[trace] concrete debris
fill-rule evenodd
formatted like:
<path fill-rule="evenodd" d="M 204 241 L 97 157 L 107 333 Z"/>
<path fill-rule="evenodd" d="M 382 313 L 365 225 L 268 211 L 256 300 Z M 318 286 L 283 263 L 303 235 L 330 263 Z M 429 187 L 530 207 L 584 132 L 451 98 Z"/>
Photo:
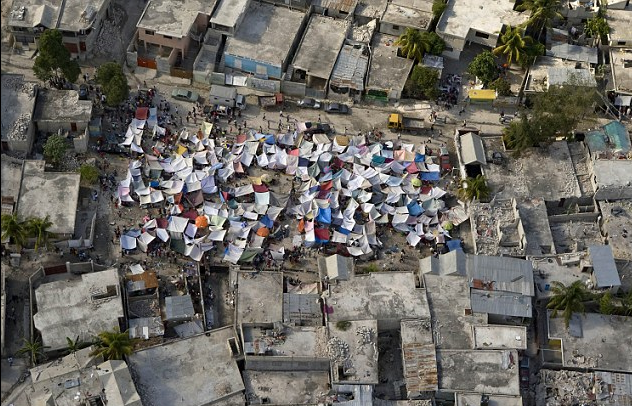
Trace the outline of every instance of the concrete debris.
<path fill-rule="evenodd" d="M 124 23 L 125 13 L 120 7 L 112 7 L 113 11 L 111 15 L 111 18 L 104 20 L 102 28 L 97 38 L 93 51 L 95 55 L 117 55 L 117 49 L 121 46 L 120 39 L 120 34 Z"/>
<path fill-rule="evenodd" d="M 11 90 L 16 92 L 20 92 L 28 95 L 29 99 L 33 99 L 35 96 L 34 87 L 35 89 L 35 83 L 25 82 L 22 77 L 16 77 L 8 76 L 7 78 L 3 78 L 3 90 Z"/>
<path fill-rule="evenodd" d="M 542 387 L 537 390 L 537 404 L 544 404 L 552 406 L 576 404 L 607 405 L 628 405 L 632 400 L 632 391 L 625 378 L 625 374 L 602 372 L 587 373 L 572 371 L 564 371 L 542 370 L 539 383 Z"/>
<path fill-rule="evenodd" d="M 358 341 L 358 345 L 359 343 L 361 347 L 362 346 L 366 344 L 370 344 L 374 341 L 376 334 L 375 330 L 373 328 L 369 328 L 366 326 L 361 326 L 357 328 L 356 333 L 360 338 Z"/>
<path fill-rule="evenodd" d="M 29 127 L 31 120 L 31 113 L 22 113 L 14 122 L 10 131 L 6 137 L 10 140 L 25 140 L 27 137 Z"/>
<path fill-rule="evenodd" d="M 333 337 L 328 341 L 327 348 L 327 352 L 330 359 L 334 362 L 342 362 L 349 359 L 349 345 L 339 338 L 337 337 Z"/>

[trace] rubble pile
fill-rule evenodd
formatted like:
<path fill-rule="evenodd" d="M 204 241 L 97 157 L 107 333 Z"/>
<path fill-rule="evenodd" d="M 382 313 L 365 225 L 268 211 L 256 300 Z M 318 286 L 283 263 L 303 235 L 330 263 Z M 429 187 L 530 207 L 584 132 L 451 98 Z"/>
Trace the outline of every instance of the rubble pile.
<path fill-rule="evenodd" d="M 578 404 L 578 402 L 584 402 L 589 401 L 594 402 L 595 398 L 595 394 L 601 393 L 600 384 L 600 380 L 596 380 L 594 374 L 571 371 L 558 371 L 542 370 L 543 377 L 542 381 L 546 388 L 539 393 L 546 394 L 546 404 L 553 406 L 556 405 L 563 405 Z"/>
<path fill-rule="evenodd" d="M 375 335 L 375 330 L 366 326 L 361 326 L 357 328 L 356 333 L 360 338 L 359 337 L 358 343 L 361 347 L 362 346 L 366 344 L 370 344 L 374 341 Z"/>
<path fill-rule="evenodd" d="M 94 49 L 94 53 L 97 55 L 110 55 L 115 54 L 117 49 L 119 48 L 120 40 L 120 36 L 125 16 L 125 12 L 118 7 L 113 7 L 112 10 L 111 17 L 103 22 L 102 28 L 97 38 Z"/>
<path fill-rule="evenodd" d="M 3 85 L 3 90 L 11 90 L 15 92 L 20 92 L 26 94 L 31 99 L 35 97 L 34 89 L 35 85 L 34 83 L 25 82 L 21 76 L 12 76 L 10 75 L 3 79 L 2 83 Z"/>
<path fill-rule="evenodd" d="M 21 140 L 26 139 L 26 137 L 31 119 L 31 113 L 22 113 L 16 119 L 12 125 L 11 129 L 6 137 L 10 140 Z"/>
<path fill-rule="evenodd" d="M 329 341 L 327 345 L 327 352 L 330 359 L 334 362 L 341 362 L 349 359 L 349 345 L 339 338 L 337 337 L 332 337 Z"/>

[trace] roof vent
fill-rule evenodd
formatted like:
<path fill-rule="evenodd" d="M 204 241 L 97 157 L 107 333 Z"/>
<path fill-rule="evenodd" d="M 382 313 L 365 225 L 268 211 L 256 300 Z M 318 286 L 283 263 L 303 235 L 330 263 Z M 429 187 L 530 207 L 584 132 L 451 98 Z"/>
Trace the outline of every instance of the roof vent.
<path fill-rule="evenodd" d="M 22 6 L 13 10 L 12 9 L 11 15 L 14 20 L 23 21 L 25 17 L 26 10 L 25 6 Z"/>

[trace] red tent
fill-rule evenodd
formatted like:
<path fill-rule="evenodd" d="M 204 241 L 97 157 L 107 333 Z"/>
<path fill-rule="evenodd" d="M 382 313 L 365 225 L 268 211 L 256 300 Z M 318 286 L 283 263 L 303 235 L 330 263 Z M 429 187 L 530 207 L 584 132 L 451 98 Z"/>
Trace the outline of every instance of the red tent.
<path fill-rule="evenodd" d="M 147 120 L 149 115 L 149 108 L 147 107 L 138 107 L 136 110 L 136 116 L 135 114 L 136 119 L 141 120 Z"/>
<path fill-rule="evenodd" d="M 262 184 L 260 185 L 253 185 L 254 192 L 259 193 L 264 193 L 269 191 L 266 185 Z"/>

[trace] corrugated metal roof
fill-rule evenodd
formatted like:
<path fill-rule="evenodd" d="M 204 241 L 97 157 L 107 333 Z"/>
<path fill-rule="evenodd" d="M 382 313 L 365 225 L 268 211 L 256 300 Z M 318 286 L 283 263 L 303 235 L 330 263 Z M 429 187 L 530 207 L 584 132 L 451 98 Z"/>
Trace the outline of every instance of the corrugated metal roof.
<path fill-rule="evenodd" d="M 169 296 L 165 298 L 165 307 L 166 321 L 172 320 L 187 319 L 193 317 L 195 313 L 191 296 L 189 295 L 184 295 L 182 296 Z"/>
<path fill-rule="evenodd" d="M 534 296 L 533 267 L 530 261 L 504 256 L 503 257 L 479 255 L 471 255 L 469 265 L 467 270 L 470 286 L 475 288 L 478 280 L 481 287 L 486 286 L 491 286 L 491 290 L 517 293 L 528 296 Z"/>
<path fill-rule="evenodd" d="M 429 318 L 422 320 L 405 320 L 401 321 L 403 365 L 404 379 L 409 397 L 416 397 L 419 393 L 429 391 L 436 391 L 438 388 L 438 374 L 435 347 L 432 336 L 431 322 Z"/>
<path fill-rule="evenodd" d="M 466 275 L 466 255 L 463 251 L 455 250 L 439 256 L 439 259 L 432 256 L 422 259 L 420 264 L 422 273 L 431 273 L 437 275 L 452 275 L 457 274 L 462 275 Z"/>
<path fill-rule="evenodd" d="M 326 9 L 337 10 L 348 14 L 354 11 L 358 0 L 313 0 L 312 5 L 316 7 L 321 7 Z"/>
<path fill-rule="evenodd" d="M 566 67 L 550 67 L 547 71 L 548 78 L 547 80 L 549 86 L 558 86 L 570 84 L 589 87 L 596 87 L 596 81 L 590 70 L 582 68 L 578 69 Z"/>
<path fill-rule="evenodd" d="M 607 245 L 602 245 L 600 246 L 592 246 L 588 247 L 588 251 L 593 268 L 593 273 L 596 282 L 597 288 L 602 288 L 614 286 L 620 286 L 621 282 L 613 255 L 611 246 Z"/>
<path fill-rule="evenodd" d="M 303 294 L 283 293 L 283 321 L 287 323 L 294 322 L 299 322 L 308 320 L 321 319 L 321 311 L 319 303 L 319 294 Z"/>
<path fill-rule="evenodd" d="M 479 136 L 475 134 L 470 132 L 465 134 L 461 136 L 461 153 L 463 164 L 467 165 L 475 163 L 486 164 L 485 152 L 482 140 Z"/>
<path fill-rule="evenodd" d="M 360 91 L 364 89 L 364 80 L 368 66 L 368 53 L 364 53 L 365 47 L 361 46 L 355 47 L 351 45 L 344 45 L 339 54 L 332 73 L 331 84 L 339 87 L 347 86 Z"/>
<path fill-rule="evenodd" d="M 483 290 L 471 289 L 470 298 L 472 311 L 478 313 L 485 313 L 494 315 L 498 315 L 518 317 L 532 317 L 532 312 L 531 297 L 515 293 Z"/>
<path fill-rule="evenodd" d="M 551 46 L 551 49 L 546 52 L 547 55 L 563 59 L 574 61 L 584 62 L 597 65 L 598 61 L 598 48 L 585 47 L 566 43 L 558 43 Z"/>

